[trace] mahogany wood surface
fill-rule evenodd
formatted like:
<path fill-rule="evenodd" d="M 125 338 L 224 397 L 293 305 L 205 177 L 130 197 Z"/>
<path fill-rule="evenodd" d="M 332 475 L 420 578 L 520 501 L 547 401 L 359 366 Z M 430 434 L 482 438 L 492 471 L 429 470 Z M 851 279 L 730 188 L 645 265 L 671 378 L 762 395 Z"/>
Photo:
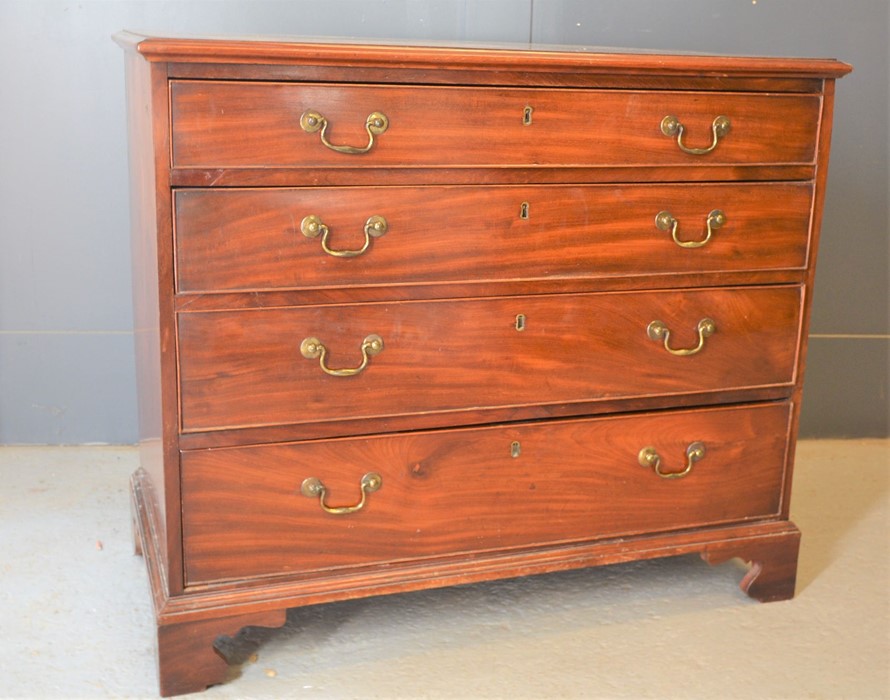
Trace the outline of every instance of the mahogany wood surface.
<path fill-rule="evenodd" d="M 751 597 L 762 602 L 770 602 L 791 599 L 795 593 L 797 566 L 801 535 L 795 527 L 791 526 L 786 534 L 754 542 L 725 542 L 711 545 L 703 550 L 700 556 L 710 564 L 718 564 L 737 557 L 750 564 L 750 568 L 740 582 L 740 588 Z"/>
<path fill-rule="evenodd" d="M 812 289 L 815 283 L 816 263 L 823 216 L 823 212 L 827 180 L 833 119 L 835 85 L 834 81 L 827 81 L 824 90 L 825 96 L 820 127 L 819 157 L 815 177 L 816 187 L 811 221 L 812 239 L 806 272 L 807 276 L 806 281 L 808 288 Z M 798 405 L 802 400 L 804 386 L 803 381 L 806 363 L 813 294 L 809 294 L 804 301 L 802 331 L 799 341 L 799 375 L 793 399 Z M 790 497 L 796 441 L 801 412 L 795 411 L 792 417 L 792 438 L 789 453 L 789 475 L 784 484 L 785 502 L 783 517 L 789 517 Z"/>
<path fill-rule="evenodd" d="M 426 432 L 281 445 L 192 451 L 183 454 L 183 528 L 187 584 L 391 562 L 407 559 L 581 541 L 718 524 L 778 514 L 791 405 L 782 403 L 749 408 L 717 409 L 446 431 Z M 317 499 L 300 495 L 303 479 L 317 477 L 327 486 L 326 503 L 331 506 L 354 505 L 360 498 L 359 482 L 366 472 L 380 473 L 383 487 L 367 496 L 365 508 L 351 516 L 324 513 Z M 681 473 L 687 464 L 686 447 L 700 440 L 707 451 L 684 478 L 666 479 L 637 463 L 639 450 L 652 445 L 663 458 L 662 471 Z"/>
<path fill-rule="evenodd" d="M 552 278 L 632 277 L 662 274 L 789 269 L 804 269 L 807 257 L 812 186 L 806 183 L 703 185 L 691 190 L 687 185 L 439 187 L 236 189 L 182 189 L 175 192 L 177 287 L 180 293 L 238 290 L 296 289 L 493 280 L 537 281 Z M 365 242 L 364 223 L 372 216 L 384 216 L 388 230 L 359 257 L 334 257 L 322 250 L 320 238 L 307 238 L 301 231 L 301 221 L 310 214 L 319 217 L 330 230 L 328 247 L 337 250 L 360 250 Z M 667 210 L 678 222 L 678 240 L 699 243 L 707 237 L 707 218 L 714 209 L 724 212 L 726 221 L 701 248 L 683 248 L 655 224 L 656 215 Z"/>
<path fill-rule="evenodd" d="M 703 554 L 708 547 L 720 544 L 731 546 L 738 552 L 746 545 L 798 533 L 797 527 L 785 519 L 768 518 L 733 524 L 558 545 L 479 553 L 472 557 L 463 555 L 394 562 L 387 565 L 324 570 L 298 575 L 270 576 L 190 586 L 181 593 L 172 596 L 164 595 L 160 602 L 159 626 L 218 617 L 222 610 L 234 615 L 240 612 L 272 610 L 393 593 L 560 571 L 582 567 L 693 553 Z M 146 553 L 146 561 L 152 581 L 157 562 L 156 556 Z M 157 510 L 142 506 L 137 511 L 149 520 L 157 517 Z M 133 497 L 139 501 L 146 489 L 135 488 Z"/>
<path fill-rule="evenodd" d="M 172 277 L 172 251 L 164 235 L 165 221 L 169 221 L 170 200 L 164 184 L 168 174 L 167 162 L 156 144 L 165 140 L 163 115 L 168 111 L 166 100 L 166 78 L 159 67 L 145 62 L 135 55 L 126 55 L 128 135 L 129 142 L 131 219 L 132 281 L 134 309 L 134 340 L 137 374 L 140 465 L 149 474 L 158 495 L 157 502 L 162 514 L 157 523 L 159 545 L 169 566 L 165 571 L 164 586 L 181 591 L 182 583 L 178 515 L 180 511 L 176 462 L 178 427 L 175 407 L 177 398 L 173 305 L 169 284 Z"/>
<path fill-rule="evenodd" d="M 193 590 L 162 601 L 159 619 L 159 661 L 165 656 L 174 662 L 159 664 L 162 694 L 169 695 L 191 692 L 221 681 L 225 670 L 213 645 L 220 634 L 232 634 L 238 626 L 273 626 L 281 624 L 281 610 L 292 606 L 495 579 L 507 576 L 530 575 L 581 567 L 700 552 L 705 560 L 717 565 L 735 552 L 754 565 L 739 583 L 743 590 L 767 600 L 778 600 L 793 594 L 795 570 L 787 562 L 796 561 L 799 531 L 787 521 L 763 521 L 738 525 L 707 528 L 538 549 L 483 553 L 471 558 L 464 557 L 415 563 L 410 561 L 354 572 L 327 572 L 301 581 L 257 579 L 203 587 L 193 585 Z M 157 511 L 140 503 L 145 490 L 137 486 L 133 492 L 140 505 L 136 510 L 150 520 L 157 517 Z M 146 554 L 150 573 L 157 563 L 156 554 Z M 193 653 L 200 660 L 195 664 L 186 663 Z M 172 626 L 172 635 L 161 631 Z M 165 639 L 171 640 L 166 649 L 162 648 Z M 143 533 L 152 528 L 144 523 Z M 228 616 L 219 620 L 221 610 Z"/>
<path fill-rule="evenodd" d="M 325 166 L 356 165 L 371 167 L 399 165 L 422 166 L 612 165 L 685 164 L 695 157 L 680 151 L 675 139 L 664 135 L 660 128 L 663 117 L 674 114 L 686 126 L 685 143 L 691 147 L 707 147 L 712 143 L 711 124 L 718 115 L 730 117 L 733 127 L 707 159 L 711 164 L 756 163 L 811 163 L 814 157 L 820 98 L 802 95 L 521 89 L 371 86 L 245 82 L 173 81 L 171 86 L 172 156 L 175 167 Z M 364 126 L 370 113 L 381 112 L 389 119 L 389 127 L 357 164 L 356 156 L 333 151 L 322 144 L 319 133 L 307 133 L 300 128 L 300 116 L 309 109 L 320 113 L 328 120 L 327 139 L 336 145 L 365 146 L 369 140 Z M 524 111 L 529 106 L 533 108 L 531 124 L 523 124 Z"/>
<path fill-rule="evenodd" d="M 713 273 L 701 272 L 639 274 L 638 276 L 556 277 L 528 280 L 478 280 L 455 282 L 388 284 L 314 288 L 199 292 L 178 294 L 173 301 L 176 312 L 225 311 L 301 306 L 446 299 L 521 296 L 532 294 L 565 294 L 676 289 L 718 286 L 730 287 L 793 284 L 803 285 L 807 279 L 807 269 L 762 270 Z"/>
<path fill-rule="evenodd" d="M 349 83 L 447 85 L 456 84 L 455 75 L 434 66 L 401 69 L 395 73 L 391 68 L 364 65 L 318 66 L 296 63 L 271 65 L 218 63 L 202 64 L 176 62 L 167 64 L 169 78 L 257 81 L 328 82 L 342 80 Z M 648 76 L 644 73 L 635 75 L 635 88 L 709 91 L 813 93 L 818 94 L 822 89 L 822 78 L 754 75 L 712 75 L 705 72 L 696 75 L 686 74 Z M 568 72 L 550 71 L 507 71 L 479 67 L 459 73 L 459 84 L 502 87 L 519 86 L 619 89 L 628 87 L 628 76 L 617 72 L 599 71 Z"/>
<path fill-rule="evenodd" d="M 233 636 L 241 629 L 248 626 L 269 627 L 282 627 L 286 621 L 286 610 L 274 610 L 265 612 L 201 620 L 196 622 L 176 623 L 159 627 L 157 633 L 160 692 L 164 696 L 175 695 L 202 691 L 211 685 L 218 684 L 225 680 L 228 668 L 228 662 L 212 644 L 220 636 Z"/>
<path fill-rule="evenodd" d="M 304 307 L 179 314 L 180 372 L 183 430 L 188 431 L 400 415 L 688 393 L 793 384 L 802 289 L 792 286 L 497 298 Z M 332 369 L 356 367 L 361 361 L 360 343 L 371 333 L 383 337 L 384 347 L 358 376 L 336 377 L 322 371 L 319 360 L 300 355 L 302 339 L 316 337 L 328 348 L 325 364 Z M 670 330 L 673 349 L 695 348 L 699 338 L 697 325 L 704 318 L 714 319 L 717 329 L 696 355 L 676 357 L 646 334 L 649 323 L 660 319 Z M 524 330 L 516 330 L 516 316 L 525 315 Z"/>
<path fill-rule="evenodd" d="M 199 167 L 177 168 L 170 172 L 170 184 L 179 187 L 278 187 L 304 186 L 465 185 L 616 183 L 698 183 L 754 181 L 806 181 L 814 178 L 815 164 L 722 164 L 702 159 L 679 167 L 675 165 L 651 164 L 630 168 L 619 165 L 603 166 L 551 165 L 517 166 L 473 166 L 459 165 L 444 167 L 393 166 L 377 168 L 369 168 L 352 163 L 334 167 L 319 169 L 298 166 L 264 167 Z"/>
<path fill-rule="evenodd" d="M 382 67 L 398 77 L 415 69 L 434 70 L 449 76 L 454 83 L 476 70 L 503 72 L 505 82 L 513 75 L 525 82 L 534 73 L 620 76 L 626 85 L 631 78 L 639 81 L 652 75 L 662 82 L 693 76 L 703 76 L 729 80 L 736 78 L 765 78 L 779 82 L 793 78 L 834 79 L 851 72 L 850 66 L 834 59 L 680 54 L 533 44 L 503 44 L 485 45 L 446 41 L 437 46 L 408 41 L 351 38 L 347 41 L 303 37 L 283 38 L 232 37 L 222 38 L 194 37 L 157 37 L 122 31 L 114 39 L 125 48 L 138 51 L 148 60 L 178 64 L 199 63 L 212 70 L 220 65 L 260 65 L 270 71 L 277 67 L 290 65 L 323 69 L 326 75 L 348 74 L 336 69 L 358 70 L 368 67 Z"/>
<path fill-rule="evenodd" d="M 127 53 L 133 201 L 134 293 L 144 467 L 132 478 L 133 516 L 157 614 L 161 692 L 188 693 L 225 679 L 225 664 L 213 648 L 214 639 L 246 625 L 281 625 L 287 607 L 693 552 L 713 563 L 737 556 L 753 563 L 741 585 L 752 597 L 770 601 L 793 596 L 800 533 L 787 519 L 815 260 L 826 178 L 834 82 L 851 68 L 833 60 L 647 55 L 507 47 L 429 47 L 312 42 L 149 38 L 124 32 L 116 37 Z M 385 215 L 389 228 L 360 258 L 334 259 L 298 230 L 310 212 L 330 226 L 333 249 L 360 246 L 366 217 Z M 391 124 L 365 155 L 335 153 L 298 125 L 307 108 L 324 113 L 333 143 L 365 146 L 364 120 L 371 111 L 384 111 Z M 371 332 L 384 337 L 384 347 L 356 377 L 331 377 L 299 352 L 303 337 L 321 338 L 334 369 L 358 365 L 360 341 Z M 380 472 L 383 484 L 358 512 L 333 516 L 299 491 L 307 475 L 324 480 L 328 505 L 355 505 L 366 472 Z M 729 116 L 732 128 L 707 155 L 686 154 L 659 127 L 666 114 L 682 120 L 690 147 L 708 146 L 714 117 Z M 680 240 L 700 239 L 710 210 L 723 209 L 728 220 L 701 249 L 682 249 L 654 224 L 663 209 L 678 218 Z M 706 453 L 682 479 L 664 480 L 637 462 L 641 447 L 655 447 L 669 472 L 682 467 L 688 444 L 703 441 Z M 666 323 L 674 349 L 695 346 L 699 319 L 713 317 L 718 330 L 694 356 L 676 357 L 646 335 L 651 320 Z"/>
<path fill-rule="evenodd" d="M 786 400 L 791 390 L 788 385 L 774 385 L 765 387 L 708 391 L 693 393 L 606 399 L 555 404 L 532 404 L 494 408 L 477 408 L 419 414 L 406 414 L 368 419 L 364 417 L 309 423 L 287 423 L 267 426 L 220 429 L 181 433 L 179 442 L 182 449 L 198 449 L 274 443 L 307 439 L 322 439 L 347 435 L 366 435 L 505 422 L 621 414 L 644 410 L 651 411 L 698 406 L 702 407 L 747 402 Z"/>

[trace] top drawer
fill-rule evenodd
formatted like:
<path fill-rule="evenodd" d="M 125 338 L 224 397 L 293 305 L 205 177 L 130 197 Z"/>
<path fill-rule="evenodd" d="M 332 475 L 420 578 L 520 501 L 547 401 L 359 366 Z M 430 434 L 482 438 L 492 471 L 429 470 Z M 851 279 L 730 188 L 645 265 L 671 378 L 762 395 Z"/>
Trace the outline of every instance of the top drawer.
<path fill-rule="evenodd" d="M 553 89 L 488 88 L 205 81 L 176 80 L 171 83 L 172 153 L 174 167 L 347 166 L 526 166 L 808 164 L 814 161 L 821 98 L 812 95 Z M 386 130 L 371 136 L 370 115 L 385 115 Z M 683 129 L 669 136 L 662 129 L 665 118 L 674 116 Z M 715 119 L 726 116 L 729 130 L 715 138 Z M 716 143 L 708 153 L 688 153 L 680 148 L 707 150 Z M 360 152 L 345 153 L 331 148 L 344 146 Z"/>

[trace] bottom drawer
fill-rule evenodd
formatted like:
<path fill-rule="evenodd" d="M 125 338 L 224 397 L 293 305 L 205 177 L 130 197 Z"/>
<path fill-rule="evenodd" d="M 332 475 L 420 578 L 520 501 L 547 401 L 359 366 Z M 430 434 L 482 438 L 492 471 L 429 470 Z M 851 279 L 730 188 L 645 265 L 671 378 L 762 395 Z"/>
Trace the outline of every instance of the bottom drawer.
<path fill-rule="evenodd" d="M 780 511 L 791 404 L 783 403 L 507 425 L 187 452 L 182 453 L 182 515 L 186 581 L 190 585 L 231 579 L 315 572 L 324 570 L 573 542 L 722 523 L 774 515 Z M 324 494 L 303 495 L 305 479 L 314 478 L 324 486 Z M 364 507 L 347 513 L 326 513 L 327 508 Z M 379 474 L 379 485 L 372 479 L 360 486 L 364 474 Z"/>

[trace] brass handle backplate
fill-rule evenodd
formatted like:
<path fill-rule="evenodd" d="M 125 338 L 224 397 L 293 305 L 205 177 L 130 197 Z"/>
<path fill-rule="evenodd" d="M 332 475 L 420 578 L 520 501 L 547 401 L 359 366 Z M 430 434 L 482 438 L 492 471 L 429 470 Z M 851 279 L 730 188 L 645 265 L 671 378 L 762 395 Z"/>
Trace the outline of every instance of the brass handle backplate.
<path fill-rule="evenodd" d="M 313 215 L 305 216 L 301 223 L 301 233 L 308 238 L 315 238 L 321 235 L 321 246 L 324 252 L 335 257 L 358 257 L 367 251 L 373 238 L 379 238 L 387 232 L 388 226 L 385 218 L 381 216 L 371 216 L 365 223 L 364 229 L 365 239 L 364 244 L 361 248 L 354 250 L 335 250 L 329 247 L 328 242 L 330 231 L 329 227 L 323 223 L 319 216 Z"/>
<path fill-rule="evenodd" d="M 365 147 L 341 146 L 331 144 L 326 137 L 326 131 L 329 123 L 326 117 L 314 110 L 307 110 L 300 116 L 300 126 L 306 133 L 314 133 L 320 131 L 320 138 L 323 145 L 330 149 L 339 153 L 350 154 L 360 154 L 367 153 L 374 145 L 376 136 L 384 133 L 389 125 L 389 119 L 381 112 L 372 112 L 366 119 L 365 128 L 368 134 L 369 142 Z"/>
<path fill-rule="evenodd" d="M 675 479 L 687 476 L 691 471 L 694 463 L 702 459 L 705 454 L 705 445 L 701 442 L 693 442 L 686 448 L 686 455 L 687 461 L 686 466 L 682 471 L 674 472 L 665 472 L 661 471 L 661 458 L 654 447 L 646 447 L 641 450 L 638 455 L 638 461 L 640 465 L 646 468 L 652 468 L 659 477 L 666 479 Z"/>
<path fill-rule="evenodd" d="M 713 139 L 711 145 L 706 148 L 691 148 L 686 146 L 683 142 L 683 138 L 685 131 L 685 127 L 676 116 L 669 115 L 664 117 L 660 125 L 662 133 L 667 136 L 672 138 L 676 136 L 677 146 L 685 153 L 692 155 L 704 155 L 710 153 L 715 150 L 720 139 L 729 133 L 731 125 L 730 118 L 721 115 L 715 118 L 712 124 L 712 131 Z"/>
<path fill-rule="evenodd" d="M 675 218 L 667 211 L 661 211 L 656 216 L 655 222 L 657 228 L 663 231 L 670 231 L 673 241 L 679 246 L 685 248 L 696 248 L 701 247 L 710 241 L 714 230 L 718 229 L 726 223 L 726 217 L 723 211 L 714 208 L 709 214 L 706 220 L 706 235 L 702 240 L 696 241 L 681 241 L 678 236 L 679 221 Z"/>
<path fill-rule="evenodd" d="M 357 505 L 333 507 L 325 504 L 326 488 L 321 480 L 315 477 L 309 477 L 302 482 L 300 493 L 304 496 L 319 499 L 320 506 L 325 512 L 335 515 L 343 515 L 356 512 L 364 508 L 367 501 L 367 494 L 379 490 L 382 486 L 382 477 L 379 473 L 369 472 L 363 476 L 360 483 L 361 499 Z"/>
<path fill-rule="evenodd" d="M 321 369 L 328 375 L 340 377 L 344 377 L 357 375 L 367 367 L 370 357 L 379 354 L 384 348 L 384 341 L 379 335 L 371 334 L 364 339 L 361 345 L 362 360 L 359 366 L 354 368 L 332 369 L 327 366 L 325 362 L 327 347 L 316 337 L 307 337 L 301 342 L 300 349 L 302 356 L 308 359 L 318 359 Z"/>
<path fill-rule="evenodd" d="M 670 335 L 670 331 L 664 323 L 658 320 L 653 321 L 648 325 L 647 330 L 648 337 L 652 340 L 657 341 L 663 341 L 664 347 L 671 354 L 677 356 L 688 356 L 693 355 L 702 350 L 706 338 L 712 335 L 716 332 L 716 324 L 711 318 L 703 318 L 698 323 L 697 328 L 699 339 L 698 344 L 694 348 L 682 349 L 675 349 L 670 347 L 669 343 Z"/>

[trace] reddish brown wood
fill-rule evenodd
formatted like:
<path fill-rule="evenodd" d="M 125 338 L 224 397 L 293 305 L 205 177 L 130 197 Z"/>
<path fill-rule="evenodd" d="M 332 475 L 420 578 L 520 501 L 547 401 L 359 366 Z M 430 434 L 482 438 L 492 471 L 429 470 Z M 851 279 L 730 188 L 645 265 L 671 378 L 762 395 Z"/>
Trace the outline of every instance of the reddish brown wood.
<path fill-rule="evenodd" d="M 790 387 L 780 385 L 753 389 L 749 388 L 676 395 L 651 396 L 580 402 L 565 404 L 538 404 L 504 408 L 470 409 L 442 413 L 393 416 L 369 421 L 365 418 L 345 419 L 308 425 L 304 423 L 183 433 L 180 437 L 180 444 L 183 450 L 285 442 L 301 439 L 319 439 L 351 435 L 355 436 L 429 429 L 442 427 L 444 421 L 449 428 L 494 423 L 605 415 L 618 412 L 645 411 L 746 402 L 787 400 Z"/>
<path fill-rule="evenodd" d="M 750 181 L 804 181 L 812 179 L 815 169 L 813 164 L 796 164 L 708 165 L 705 160 L 683 166 L 650 164 L 635 167 L 631 173 L 623 166 L 580 166 L 568 165 L 513 167 L 480 166 L 476 167 L 406 167 L 392 166 L 374 170 L 372 183 L 367 168 L 346 165 L 328 169 L 297 167 L 230 168 L 220 167 L 194 168 L 178 168 L 170 172 L 171 184 L 178 187 L 269 187 L 310 186 L 459 185 L 464 185 L 613 183 L 631 181 L 645 183 L 696 183 Z"/>
<path fill-rule="evenodd" d="M 574 186 L 379 188 L 222 189 L 178 190 L 175 195 L 177 278 L 179 292 L 428 284 L 479 279 L 529 281 L 563 278 L 633 277 L 666 274 L 787 269 L 804 269 L 807 255 L 811 186 L 805 183 L 773 184 L 754 185 L 652 186 Z M 384 216 L 388 231 L 358 258 L 335 258 L 324 252 L 319 238 L 307 238 L 301 231 L 301 221 L 308 215 L 318 216 L 330 230 L 329 249 L 359 250 L 365 244 L 364 224 L 370 216 Z M 706 237 L 708 214 L 717 208 L 726 214 L 726 222 L 702 248 L 682 248 L 654 224 L 657 213 L 667 211 L 678 220 L 678 239 L 698 243 Z"/>
<path fill-rule="evenodd" d="M 816 264 L 823 214 L 833 120 L 833 113 L 835 86 L 834 81 L 827 81 L 824 88 L 825 95 L 820 123 L 820 139 L 819 148 L 822 156 L 819 160 L 816 175 L 816 191 L 813 204 L 812 217 L 812 243 L 810 247 L 807 269 L 807 286 L 812 290 L 815 280 Z M 803 380 L 806 362 L 813 295 L 809 294 L 805 300 L 802 321 L 802 333 L 800 341 L 799 360 L 800 375 L 792 399 L 799 405 L 803 395 Z M 793 416 L 789 464 L 793 472 L 794 457 L 800 416 L 800 411 L 794 411 Z M 789 517 L 790 492 L 792 482 L 790 473 L 785 485 L 785 506 L 783 517 Z"/>
<path fill-rule="evenodd" d="M 375 39 L 371 41 L 352 40 L 345 44 L 305 37 L 258 41 L 254 38 L 149 37 L 129 32 L 120 32 L 115 39 L 123 46 L 136 49 L 149 60 L 186 63 L 304 65 L 332 70 L 338 67 L 354 69 L 372 66 L 403 70 L 421 68 L 445 71 L 498 70 L 507 73 L 521 74 L 552 71 L 558 73 L 600 73 L 625 76 L 655 75 L 663 80 L 679 76 L 711 76 L 726 79 L 734 77 L 767 77 L 771 79 L 840 77 L 851 70 L 850 66 L 831 59 L 815 59 L 657 54 L 615 50 L 604 52 L 582 47 L 556 47 L 502 44 L 486 47 L 456 43 L 438 47 L 417 46 L 414 42 Z"/>
<path fill-rule="evenodd" d="M 756 542 L 796 528 L 786 520 L 767 519 L 736 524 L 544 547 L 536 547 L 479 553 L 472 557 L 458 556 L 403 560 L 389 565 L 327 570 L 275 577 L 248 578 L 190 587 L 189 591 L 163 600 L 158 620 L 182 622 L 214 618 L 224 609 L 233 614 L 248 611 L 263 611 L 371 596 L 463 584 L 494 579 L 545 573 L 582 567 L 701 552 L 711 544 L 733 542 L 737 549 L 745 541 Z"/>
<path fill-rule="evenodd" d="M 581 567 L 699 552 L 722 544 L 731 548 L 723 560 L 752 549 L 763 542 L 798 532 L 788 521 L 763 520 L 740 524 L 550 546 L 478 553 L 474 557 L 455 556 L 393 562 L 386 566 L 333 569 L 274 578 L 268 576 L 192 587 L 190 592 L 167 598 L 157 569 L 162 563 L 157 557 L 157 544 L 150 536 L 158 510 L 152 503 L 150 486 L 138 472 L 134 479 L 133 497 L 152 587 L 159 621 L 181 623 L 215 618 L 222 609 L 234 615 L 250 611 L 261 612 L 324 602 L 482 581 L 513 576 L 537 574 Z"/>
<path fill-rule="evenodd" d="M 625 538 L 604 539 L 597 542 L 483 553 L 473 557 L 460 556 L 448 558 L 414 559 L 363 569 L 332 570 L 297 576 L 265 577 L 227 582 L 198 587 L 193 595 L 171 600 L 170 607 L 185 619 L 207 619 L 215 605 L 223 605 L 230 611 L 256 608 L 273 604 L 293 607 L 395 593 L 561 571 L 578 568 L 702 552 L 712 544 L 733 542 L 737 552 L 747 544 L 756 544 L 764 539 L 785 534 L 795 527 L 786 520 L 766 520 L 739 524 Z"/>
<path fill-rule="evenodd" d="M 416 283 L 349 287 L 317 287 L 309 289 L 248 290 L 233 292 L 217 291 L 180 294 L 174 300 L 175 310 L 188 312 L 211 311 L 227 311 L 300 306 L 451 299 L 458 295 L 464 298 L 522 296 L 532 294 L 563 294 L 696 288 L 710 285 L 717 279 L 725 287 L 795 284 L 803 284 L 806 279 L 805 270 L 759 270 L 720 273 L 718 278 L 714 273 L 691 273 L 660 274 L 620 277 L 568 277 L 533 280 L 476 280 L 454 283 L 420 284 Z"/>
<path fill-rule="evenodd" d="M 443 413 L 441 425 L 448 425 L 449 413 L 468 408 L 478 409 L 644 397 L 793 384 L 801 298 L 798 286 L 556 296 L 535 296 L 455 301 L 390 303 L 180 314 L 179 325 L 183 429 L 187 431 L 365 418 Z M 302 357 L 299 346 L 305 338 L 316 337 L 327 347 L 326 365 L 332 369 L 357 367 L 361 361 L 360 343 L 371 333 L 383 337 L 384 348 L 359 376 L 333 377 L 322 371 L 319 360 Z M 717 329 L 698 354 L 677 358 L 647 336 L 647 326 L 658 319 L 670 328 L 672 348 L 692 348 L 698 344 L 697 324 L 706 317 L 715 320 Z M 525 329 L 516 331 L 516 316 L 525 315 Z"/>
<path fill-rule="evenodd" d="M 214 646 L 214 641 L 221 636 L 232 636 L 246 626 L 271 627 L 280 627 L 286 622 L 286 610 L 274 610 L 266 612 L 163 625 L 158 628 L 158 646 L 160 689 L 162 697 L 202 691 L 211 685 L 219 684 L 225 680 L 228 670 L 228 662 Z"/>
<path fill-rule="evenodd" d="M 183 529 L 187 581 L 191 584 L 268 575 L 354 567 L 418 558 L 549 545 L 696 527 L 776 515 L 779 511 L 790 406 L 786 403 L 747 408 L 665 413 L 633 417 L 522 424 L 499 427 L 189 452 L 183 454 Z M 356 505 L 361 477 L 370 471 L 382 475 L 382 488 L 368 495 L 365 507 L 353 515 L 325 514 L 317 500 L 299 494 L 304 478 L 319 478 L 327 488 L 326 503 L 331 506 Z M 665 479 L 637 463 L 639 450 L 652 445 L 663 457 L 663 471 L 680 472 L 687 465 L 686 447 L 697 440 L 705 444 L 705 455 L 683 478 Z"/>
<path fill-rule="evenodd" d="M 123 33 L 117 39 L 127 50 L 133 173 L 134 290 L 144 467 L 131 482 L 138 547 L 145 559 L 157 618 L 161 688 L 165 694 L 198 690 L 226 676 L 212 640 L 246 625 L 280 625 L 292 606 L 693 552 L 713 562 L 738 555 L 755 563 L 742 587 L 763 601 L 792 595 L 799 533 L 787 519 L 791 468 L 831 124 L 833 81 L 851 69 L 838 61 L 599 54 L 581 52 L 157 39 Z M 360 259 L 335 260 L 297 232 L 300 218 L 314 212 L 332 227 L 334 247 L 354 247 L 364 218 L 386 215 L 391 229 Z M 333 142 L 363 144 L 366 114 L 384 110 L 392 123 L 369 153 L 360 157 L 332 153 L 297 124 L 308 107 L 327 115 Z M 361 339 L 373 331 L 385 336 L 385 349 L 358 377 L 330 377 L 299 353 L 302 337 L 322 337 L 334 368 L 355 365 Z M 385 484 L 358 513 L 333 517 L 298 491 L 306 475 L 324 479 L 333 505 L 354 503 L 365 470 L 381 472 Z M 683 239 L 702 234 L 704 217 L 713 207 L 726 211 L 727 223 L 704 249 L 680 250 L 653 223 L 664 208 L 680 219 Z M 664 481 L 636 462 L 639 449 L 651 443 L 674 471 L 690 441 L 704 440 L 707 454 L 684 479 Z M 709 156 L 686 156 L 658 127 L 667 113 L 683 120 L 690 145 L 708 144 L 713 117 L 728 114 L 732 129 Z M 695 324 L 706 315 L 719 327 L 699 355 L 675 358 L 645 334 L 651 319 L 669 325 L 674 348 L 696 344 Z M 526 105 L 534 108 L 531 126 L 520 121 Z M 530 219 L 518 218 L 522 201 L 530 202 Z"/>
<path fill-rule="evenodd" d="M 397 87 L 246 82 L 173 81 L 171 91 L 173 161 L 176 167 L 337 166 L 472 166 L 599 165 L 697 164 L 696 158 L 680 151 L 675 139 L 660 133 L 662 118 L 674 114 L 687 126 L 686 145 L 704 147 L 712 144 L 711 123 L 720 114 L 732 119 L 732 129 L 707 159 L 710 164 L 811 163 L 814 157 L 820 100 L 813 96 L 769 94 L 698 93 L 476 88 Z M 319 133 L 306 133 L 299 127 L 300 116 L 309 109 L 320 113 L 328 119 L 327 138 L 334 144 L 364 147 L 369 141 L 364 125 L 370 113 L 383 112 L 390 124 L 369 152 L 360 156 L 338 153 L 322 145 Z M 522 124 L 525 107 L 533 107 L 532 124 Z"/>
<path fill-rule="evenodd" d="M 728 541 L 709 545 L 701 553 L 702 558 L 710 564 L 714 565 L 722 563 L 737 556 L 751 566 L 739 584 L 741 589 L 750 596 L 761 602 L 770 602 L 790 599 L 794 596 L 800 540 L 800 533 L 795 526 L 789 523 L 785 531 L 769 537 L 751 541 Z"/>
<path fill-rule="evenodd" d="M 140 466 L 132 476 L 130 481 L 131 507 L 131 515 L 137 552 L 144 558 L 147 569 L 154 610 L 158 619 L 162 620 L 163 612 L 170 598 L 170 587 L 167 567 L 172 551 L 178 554 L 181 550 L 169 550 L 162 535 L 167 531 L 165 519 L 154 485 L 156 483 L 146 470 Z"/>
<path fill-rule="evenodd" d="M 343 80 L 347 82 L 371 84 L 403 84 L 444 85 L 453 84 L 454 76 L 435 67 L 423 68 L 402 68 L 395 74 L 391 68 L 367 66 L 317 66 L 293 64 L 215 64 L 167 63 L 170 77 L 192 79 L 300 81 L 305 82 Z M 820 93 L 822 84 L 822 78 L 799 77 L 723 75 L 661 75 L 656 78 L 641 74 L 636 77 L 638 88 L 646 88 L 706 91 Z M 627 86 L 628 75 L 598 71 L 560 72 L 528 71 L 510 72 L 481 68 L 461 73 L 461 85 L 566 87 L 619 89 Z"/>
<path fill-rule="evenodd" d="M 179 526 L 178 463 L 178 438 L 175 329 L 173 310 L 173 253 L 171 243 L 171 205 L 169 191 L 169 158 L 166 153 L 167 78 L 162 65 L 147 64 L 134 54 L 126 56 L 128 124 L 131 170 L 131 233 L 134 324 L 139 412 L 140 463 L 159 494 L 158 504 L 161 514 L 157 525 L 161 556 L 165 562 L 165 585 L 172 590 L 182 590 Z"/>
<path fill-rule="evenodd" d="M 138 516 L 135 509 L 131 508 L 131 533 L 134 544 L 134 554 L 138 556 L 143 556 L 143 552 L 142 541 L 137 520 Z"/>
<path fill-rule="evenodd" d="M 136 354 L 139 413 L 140 459 L 142 468 L 148 472 L 160 491 L 164 491 L 164 460 L 160 446 L 163 420 L 161 398 L 163 383 L 160 378 L 160 322 L 158 280 L 158 253 L 155 222 L 156 210 L 155 156 L 153 143 L 152 66 L 129 54 L 126 61 L 129 155 L 133 170 L 130 182 L 132 270 L 134 309 L 134 342 Z"/>

